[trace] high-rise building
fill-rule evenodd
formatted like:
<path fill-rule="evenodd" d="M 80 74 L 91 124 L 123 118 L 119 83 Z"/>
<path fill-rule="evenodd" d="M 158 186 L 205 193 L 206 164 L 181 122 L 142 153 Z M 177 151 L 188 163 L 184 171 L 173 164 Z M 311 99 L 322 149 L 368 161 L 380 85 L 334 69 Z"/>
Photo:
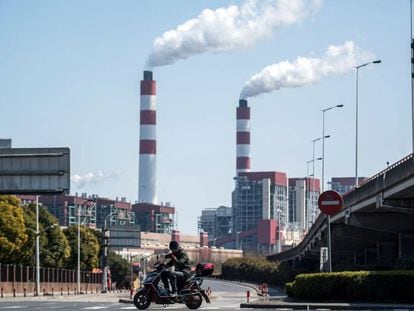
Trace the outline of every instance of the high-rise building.
<path fill-rule="evenodd" d="M 289 222 L 291 227 L 297 228 L 301 232 L 306 233 L 312 225 L 319 214 L 319 210 L 317 201 L 320 193 L 320 183 L 319 179 L 309 178 L 289 178 Z"/>
<path fill-rule="evenodd" d="M 331 186 L 331 190 L 337 191 L 338 193 L 342 194 L 347 192 L 350 191 L 355 188 L 355 177 L 332 177 L 330 182 L 329 183 Z M 358 184 L 360 185 L 368 178 L 366 177 L 359 177 L 358 180 Z"/>

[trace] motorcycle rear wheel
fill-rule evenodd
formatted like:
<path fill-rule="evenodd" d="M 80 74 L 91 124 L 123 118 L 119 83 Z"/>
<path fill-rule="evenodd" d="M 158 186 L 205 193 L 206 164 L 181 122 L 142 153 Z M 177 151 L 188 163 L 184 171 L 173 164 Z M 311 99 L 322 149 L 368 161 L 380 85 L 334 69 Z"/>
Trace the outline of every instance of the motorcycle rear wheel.
<path fill-rule="evenodd" d="M 202 302 L 202 297 L 200 293 L 195 293 L 197 294 L 192 295 L 187 299 L 185 303 L 188 308 L 191 309 L 197 309 L 201 306 Z"/>
<path fill-rule="evenodd" d="M 141 290 L 135 294 L 133 300 L 134 304 L 138 309 L 143 310 L 148 308 L 151 303 L 152 300 L 151 291 Z"/>

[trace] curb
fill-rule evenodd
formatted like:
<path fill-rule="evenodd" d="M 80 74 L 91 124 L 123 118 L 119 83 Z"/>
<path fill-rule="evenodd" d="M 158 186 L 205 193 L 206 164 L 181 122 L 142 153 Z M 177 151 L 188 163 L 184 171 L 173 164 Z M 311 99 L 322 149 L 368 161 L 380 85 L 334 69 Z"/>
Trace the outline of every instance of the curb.
<path fill-rule="evenodd" d="M 133 304 L 133 300 L 129 299 L 120 298 L 119 301 L 119 303 Z"/>
<path fill-rule="evenodd" d="M 276 309 L 281 308 L 286 309 L 301 310 L 320 309 L 343 310 L 394 310 L 392 309 L 414 310 L 414 304 L 374 304 L 352 303 L 299 303 L 301 302 L 294 303 L 290 303 L 280 302 L 276 303 L 256 302 L 251 303 L 241 303 L 239 308 L 249 308 Z"/>

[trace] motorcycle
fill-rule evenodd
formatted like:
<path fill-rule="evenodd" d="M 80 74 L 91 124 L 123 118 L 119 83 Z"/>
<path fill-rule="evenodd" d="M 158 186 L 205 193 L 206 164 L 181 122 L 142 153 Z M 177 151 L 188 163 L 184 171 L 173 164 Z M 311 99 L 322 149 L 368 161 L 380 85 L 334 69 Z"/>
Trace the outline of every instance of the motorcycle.
<path fill-rule="evenodd" d="M 178 289 L 176 297 L 169 296 L 168 290 L 163 287 L 159 286 L 161 278 L 161 273 L 167 269 L 166 265 L 163 262 L 155 266 L 155 270 L 148 274 L 144 280 L 143 287 L 138 290 L 133 299 L 134 304 L 138 309 L 143 310 L 148 308 L 152 302 L 164 305 L 178 303 L 183 303 L 190 309 L 196 309 L 200 307 L 204 299 L 209 304 L 210 300 L 205 290 L 201 288 L 203 281 L 203 277 L 211 275 L 214 270 L 214 265 L 210 263 L 201 263 L 197 264 L 194 274 L 188 279 L 184 281 L 177 280 L 177 285 Z"/>

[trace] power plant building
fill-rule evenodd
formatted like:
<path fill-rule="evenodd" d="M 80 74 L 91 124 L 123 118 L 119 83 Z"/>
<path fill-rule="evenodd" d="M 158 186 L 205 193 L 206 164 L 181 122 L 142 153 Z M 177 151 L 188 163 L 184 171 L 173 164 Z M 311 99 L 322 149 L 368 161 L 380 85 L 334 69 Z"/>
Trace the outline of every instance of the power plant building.
<path fill-rule="evenodd" d="M 277 172 L 240 172 L 236 178 L 236 185 L 232 196 L 233 218 L 233 233 L 237 234 L 237 242 L 243 250 L 250 251 L 256 251 L 260 253 L 261 243 L 258 242 L 264 239 L 260 236 L 268 233 L 272 235 L 270 239 L 265 239 L 274 242 L 267 245 L 261 245 L 271 252 L 276 250 L 276 242 L 280 245 L 282 237 L 280 233 L 287 222 L 287 215 L 288 211 L 287 206 L 288 191 L 287 178 L 285 173 Z M 269 224 L 269 230 L 265 233 L 259 225 Z M 248 232 L 255 231 L 255 234 L 242 234 L 239 237 L 239 232 Z M 263 222 L 271 220 L 271 222 Z"/>
<path fill-rule="evenodd" d="M 135 215 L 131 208 L 131 203 L 127 202 L 125 198 L 121 198 L 121 200 L 115 199 L 101 198 L 96 195 L 89 196 L 85 193 L 82 193 L 81 196 L 65 195 L 45 195 L 39 196 L 39 202 L 48 209 L 48 211 L 58 219 L 60 226 L 69 227 L 67 226 L 76 225 L 80 222 L 83 225 L 91 228 L 103 230 L 112 226 L 132 226 L 136 225 L 135 219 Z"/>
<path fill-rule="evenodd" d="M 168 203 L 159 205 L 155 204 L 145 203 L 137 203 L 132 205 L 132 210 L 135 214 L 137 223 L 141 228 L 142 231 L 147 232 L 161 233 L 166 234 L 170 234 L 173 230 L 174 224 L 175 208 Z"/>
<path fill-rule="evenodd" d="M 203 209 L 202 212 L 201 217 L 199 217 L 198 227 L 200 231 L 207 232 L 210 241 L 214 240 L 214 239 L 226 236 L 232 232 L 232 220 L 233 216 L 231 207 L 221 206 L 217 208 Z"/>

